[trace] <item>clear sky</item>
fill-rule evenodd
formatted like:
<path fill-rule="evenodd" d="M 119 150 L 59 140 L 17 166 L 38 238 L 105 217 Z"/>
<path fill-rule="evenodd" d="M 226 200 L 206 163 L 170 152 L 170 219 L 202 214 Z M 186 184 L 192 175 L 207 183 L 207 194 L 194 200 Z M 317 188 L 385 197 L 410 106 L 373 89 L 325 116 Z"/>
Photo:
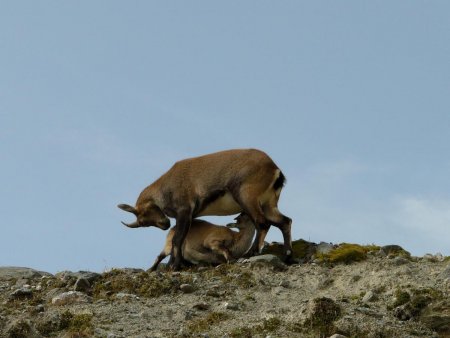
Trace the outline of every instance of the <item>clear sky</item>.
<path fill-rule="evenodd" d="M 231 148 L 255 147 L 268 152 L 289 179 L 280 199 L 279 209 L 293 219 L 293 237 L 314 241 L 399 244 L 416 255 L 440 252 L 450 256 L 450 1 L 110 1 L 102 1 L 8 1 L 0 5 L 0 265 L 27 266 L 52 272 L 85 269 L 100 271 L 113 267 L 149 267 L 163 246 L 166 233 L 156 228 L 126 229 L 119 221 L 133 221 L 132 216 L 115 207 L 119 203 L 134 204 L 141 190 L 165 172 L 176 160 Z M 272 227 L 267 240 L 282 241 L 281 231 Z M 215 223 L 228 223 L 229 217 L 214 218 Z"/>

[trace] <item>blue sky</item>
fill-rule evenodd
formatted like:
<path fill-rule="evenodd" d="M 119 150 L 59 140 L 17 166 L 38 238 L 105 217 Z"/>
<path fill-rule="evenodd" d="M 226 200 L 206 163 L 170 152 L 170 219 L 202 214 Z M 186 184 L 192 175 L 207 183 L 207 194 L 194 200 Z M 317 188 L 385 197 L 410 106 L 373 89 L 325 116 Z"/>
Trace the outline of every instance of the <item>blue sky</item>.
<path fill-rule="evenodd" d="M 47 2 L 21 1 L 0 4 L 0 265 L 28 266 L 49 271 L 89 269 L 99 271 L 113 267 L 149 267 L 163 246 L 166 233 L 156 228 L 128 229 L 120 224 L 132 218 L 115 206 L 119 203 L 134 204 L 140 191 L 167 170 L 176 160 L 225 149 L 253 147 L 265 150 L 289 178 L 278 206 L 285 214 L 293 218 L 293 237 L 316 241 L 399 244 L 417 255 L 440 252 L 450 256 L 450 25 L 448 1 L 373 1 L 302 1 L 190 2 L 108 1 Z M 272 228 L 267 239 L 281 241 L 281 232 Z M 227 217 L 212 219 L 217 223 L 228 223 Z"/>

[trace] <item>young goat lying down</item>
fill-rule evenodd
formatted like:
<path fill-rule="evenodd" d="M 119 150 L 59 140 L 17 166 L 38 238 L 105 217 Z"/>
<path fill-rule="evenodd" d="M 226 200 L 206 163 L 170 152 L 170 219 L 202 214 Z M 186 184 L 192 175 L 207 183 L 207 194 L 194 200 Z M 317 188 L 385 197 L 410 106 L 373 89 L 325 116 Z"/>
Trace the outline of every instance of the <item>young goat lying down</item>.
<path fill-rule="evenodd" d="M 250 249 L 255 232 L 255 227 L 250 217 L 245 214 L 241 214 L 235 219 L 237 223 L 231 223 L 226 226 L 220 226 L 201 220 L 194 219 L 192 223 L 182 247 L 182 254 L 184 259 L 195 264 L 202 263 L 219 264 L 225 262 L 229 262 L 242 256 Z M 152 271 L 156 270 L 160 262 L 171 253 L 172 247 L 172 240 L 176 230 L 173 226 L 170 230 L 167 236 L 164 248 L 158 256 L 150 269 Z M 238 228 L 239 232 L 234 231 L 229 228 Z"/>

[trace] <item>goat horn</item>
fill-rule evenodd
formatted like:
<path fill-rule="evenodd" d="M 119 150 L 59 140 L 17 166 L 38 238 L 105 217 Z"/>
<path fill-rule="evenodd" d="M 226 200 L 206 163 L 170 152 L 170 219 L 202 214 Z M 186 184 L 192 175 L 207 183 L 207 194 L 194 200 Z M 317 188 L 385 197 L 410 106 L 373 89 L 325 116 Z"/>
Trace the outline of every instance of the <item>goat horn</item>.
<path fill-rule="evenodd" d="M 129 223 L 129 224 L 124 222 L 120 222 L 124 225 L 131 228 L 136 228 L 140 226 L 138 222 L 136 221 L 137 222 Z"/>
<path fill-rule="evenodd" d="M 123 210 L 134 214 L 137 215 L 137 210 L 133 207 L 129 205 L 125 204 L 119 204 L 117 207 Z"/>

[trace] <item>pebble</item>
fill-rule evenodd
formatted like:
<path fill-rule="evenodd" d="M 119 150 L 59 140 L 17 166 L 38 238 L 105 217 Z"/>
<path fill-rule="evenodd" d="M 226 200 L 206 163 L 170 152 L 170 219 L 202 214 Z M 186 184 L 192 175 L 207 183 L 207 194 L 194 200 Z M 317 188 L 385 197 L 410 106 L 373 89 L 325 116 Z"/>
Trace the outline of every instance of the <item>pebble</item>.
<path fill-rule="evenodd" d="M 366 303 L 369 302 L 375 301 L 377 297 L 376 296 L 374 292 L 372 291 L 367 291 L 363 298 L 362 297 L 362 302 Z"/>
<path fill-rule="evenodd" d="M 289 281 L 285 280 L 284 280 L 280 282 L 279 285 L 280 286 L 285 288 L 289 288 L 290 284 Z"/>
<path fill-rule="evenodd" d="M 116 299 L 129 300 L 139 300 L 139 297 L 137 295 L 126 293 L 117 293 L 115 296 Z"/>
<path fill-rule="evenodd" d="M 224 305 L 225 309 L 230 310 L 235 310 L 233 311 L 239 310 L 239 305 L 235 303 L 229 303 L 228 302 L 224 303 Z"/>
<path fill-rule="evenodd" d="M 192 285 L 188 284 L 181 284 L 180 286 L 180 290 L 184 293 L 191 293 L 195 291 L 194 287 Z"/>

